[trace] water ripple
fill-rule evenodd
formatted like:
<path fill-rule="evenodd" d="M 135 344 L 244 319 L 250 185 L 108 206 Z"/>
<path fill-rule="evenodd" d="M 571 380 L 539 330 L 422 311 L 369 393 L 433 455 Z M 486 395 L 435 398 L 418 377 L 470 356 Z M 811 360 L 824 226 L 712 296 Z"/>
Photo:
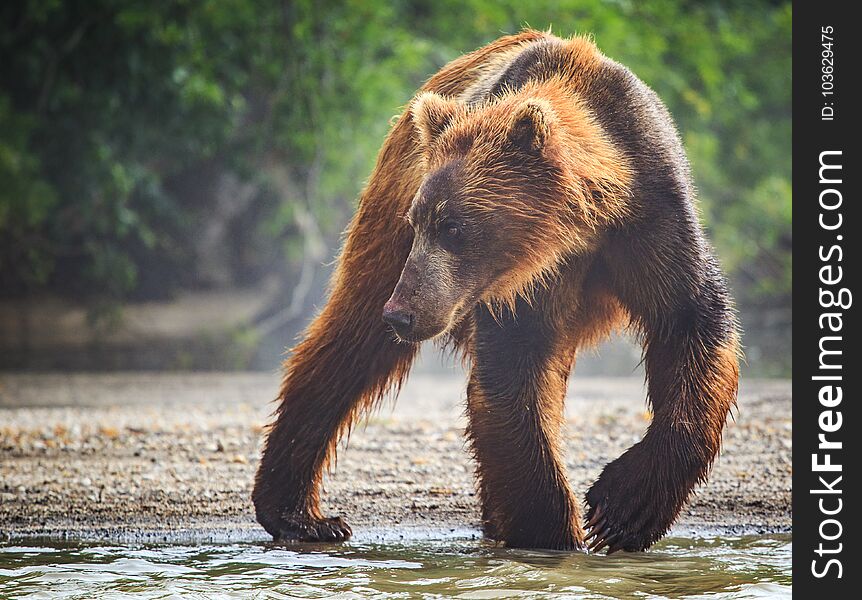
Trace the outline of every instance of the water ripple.
<path fill-rule="evenodd" d="M 509 550 L 474 541 L 445 540 L 383 545 L 350 543 L 339 546 L 305 545 L 287 547 L 268 544 L 101 546 L 89 544 L 0 544 L 0 588 L 2 595 L 17 598 L 173 598 L 322 598 L 336 595 L 341 598 L 457 597 L 462 598 L 548 597 L 569 598 L 756 598 L 791 597 L 791 544 L 789 536 L 723 538 L 669 538 L 648 553 L 594 556 L 572 553 Z"/>

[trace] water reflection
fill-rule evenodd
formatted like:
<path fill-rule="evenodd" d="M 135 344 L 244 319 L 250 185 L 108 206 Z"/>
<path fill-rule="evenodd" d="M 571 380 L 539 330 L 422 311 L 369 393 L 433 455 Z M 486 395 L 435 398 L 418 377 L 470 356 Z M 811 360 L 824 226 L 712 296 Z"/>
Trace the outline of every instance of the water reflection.
<path fill-rule="evenodd" d="M 791 543 L 789 536 L 731 538 L 667 539 L 649 553 L 600 556 L 555 552 L 521 551 L 496 548 L 480 542 L 453 541 L 379 545 L 348 544 L 338 547 L 313 545 L 286 547 L 261 544 L 130 546 L 62 545 L 0 545 L 0 591 L 15 598 L 56 597 L 80 598 L 137 596 L 155 598 L 175 595 L 214 598 L 282 597 L 317 598 L 336 594 L 358 598 L 431 597 L 488 598 L 528 596 L 591 598 L 750 598 L 790 596 Z"/>

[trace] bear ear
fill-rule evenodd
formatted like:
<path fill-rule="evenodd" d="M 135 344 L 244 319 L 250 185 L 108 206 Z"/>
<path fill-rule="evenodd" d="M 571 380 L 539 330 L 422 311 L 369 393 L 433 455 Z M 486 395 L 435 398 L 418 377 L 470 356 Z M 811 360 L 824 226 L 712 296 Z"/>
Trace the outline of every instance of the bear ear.
<path fill-rule="evenodd" d="M 458 106 L 456 102 L 447 99 L 433 92 L 426 92 L 419 95 L 412 104 L 411 111 L 414 123 L 418 131 L 421 144 L 426 147 L 438 137 L 451 122 L 455 115 Z"/>
<path fill-rule="evenodd" d="M 529 152 L 538 152 L 544 148 L 550 133 L 550 129 L 553 118 L 553 110 L 548 103 L 540 100 L 528 100 L 515 110 L 508 133 L 509 140 L 517 147 Z"/>

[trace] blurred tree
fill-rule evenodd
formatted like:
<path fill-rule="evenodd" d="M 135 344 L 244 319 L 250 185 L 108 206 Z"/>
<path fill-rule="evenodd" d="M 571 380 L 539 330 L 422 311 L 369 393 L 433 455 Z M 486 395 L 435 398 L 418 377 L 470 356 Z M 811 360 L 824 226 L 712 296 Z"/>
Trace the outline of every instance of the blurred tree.
<path fill-rule="evenodd" d="M 156 4 L 142 0 L 24 0 L 0 5 L 0 296 L 23 296 L 43 291 L 86 300 L 93 307 L 111 307 L 124 298 L 153 298 L 191 287 L 247 284 L 275 271 L 293 297 L 287 312 L 291 318 L 307 312 L 314 269 L 331 254 L 390 122 L 425 78 L 449 60 L 492 39 L 525 26 L 553 29 L 556 34 L 592 33 L 602 51 L 629 66 L 665 100 L 677 120 L 691 158 L 705 219 L 743 306 L 790 306 L 791 268 L 790 118 L 791 2 L 653 0 L 645 3 L 628 0 L 401 0 L 394 2 L 347 0 L 182 0 Z"/>

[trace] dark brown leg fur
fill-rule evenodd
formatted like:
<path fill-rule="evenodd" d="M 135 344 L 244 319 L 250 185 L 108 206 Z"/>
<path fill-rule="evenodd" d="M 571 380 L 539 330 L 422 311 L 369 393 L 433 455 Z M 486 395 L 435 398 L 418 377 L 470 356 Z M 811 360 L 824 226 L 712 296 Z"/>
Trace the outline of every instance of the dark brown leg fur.
<path fill-rule="evenodd" d="M 720 447 L 721 433 L 728 413 L 735 402 L 738 376 L 738 335 L 727 287 L 704 236 L 695 209 L 695 197 L 684 149 L 675 130 L 673 120 L 657 96 L 622 66 L 607 60 L 597 77 L 583 91 L 604 129 L 626 153 L 636 174 L 632 186 L 632 214 L 638 216 L 609 235 L 601 256 L 609 289 L 618 297 L 642 338 L 653 420 L 644 439 L 607 466 L 586 496 L 593 548 L 638 551 L 647 548 L 667 532 L 697 483 L 704 481 Z"/>
<path fill-rule="evenodd" d="M 704 482 L 720 448 L 721 434 L 728 413 L 735 403 L 738 377 L 738 344 L 734 318 L 721 274 L 697 232 L 691 234 L 696 244 L 660 246 L 645 231 L 641 246 L 628 249 L 621 243 L 619 255 L 611 257 L 614 283 L 625 307 L 630 311 L 634 326 L 642 332 L 650 401 L 655 415 L 645 437 L 604 469 L 603 473 L 587 493 L 589 537 L 593 549 L 641 551 L 653 544 L 668 531 L 697 483 Z M 685 248 L 685 253 L 667 248 Z M 672 235 L 667 229 L 661 235 Z"/>
<path fill-rule="evenodd" d="M 560 427 L 564 420 L 563 405 L 567 382 L 574 354 L 542 314 L 521 301 L 517 307 L 517 317 L 507 310 L 494 318 L 484 306 L 476 309 L 476 325 L 472 345 L 472 369 L 468 391 L 468 434 L 477 463 L 477 472 L 486 535 L 505 542 L 508 546 L 570 549 L 583 548 L 583 532 L 579 522 L 577 502 L 569 487 L 560 453 Z"/>
<path fill-rule="evenodd" d="M 398 177 L 401 168 L 385 163 L 398 157 L 384 155 L 382 168 L 389 168 L 390 179 L 379 178 L 371 184 L 348 236 L 329 301 L 286 363 L 276 420 L 271 425 L 256 478 L 253 496 L 258 521 L 277 539 L 316 540 L 343 540 L 351 535 L 350 528 L 341 519 L 325 519 L 319 509 L 319 488 L 322 474 L 341 434 L 350 427 L 359 412 L 380 397 L 391 384 L 401 382 L 415 353 L 415 346 L 398 343 L 381 319 L 382 307 L 398 279 L 411 242 L 409 230 L 403 220 L 388 214 L 394 208 L 379 200 L 388 196 L 409 201 L 412 190 L 403 188 L 413 183 L 409 174 Z M 400 124 L 389 140 L 393 145 L 410 130 Z"/>

